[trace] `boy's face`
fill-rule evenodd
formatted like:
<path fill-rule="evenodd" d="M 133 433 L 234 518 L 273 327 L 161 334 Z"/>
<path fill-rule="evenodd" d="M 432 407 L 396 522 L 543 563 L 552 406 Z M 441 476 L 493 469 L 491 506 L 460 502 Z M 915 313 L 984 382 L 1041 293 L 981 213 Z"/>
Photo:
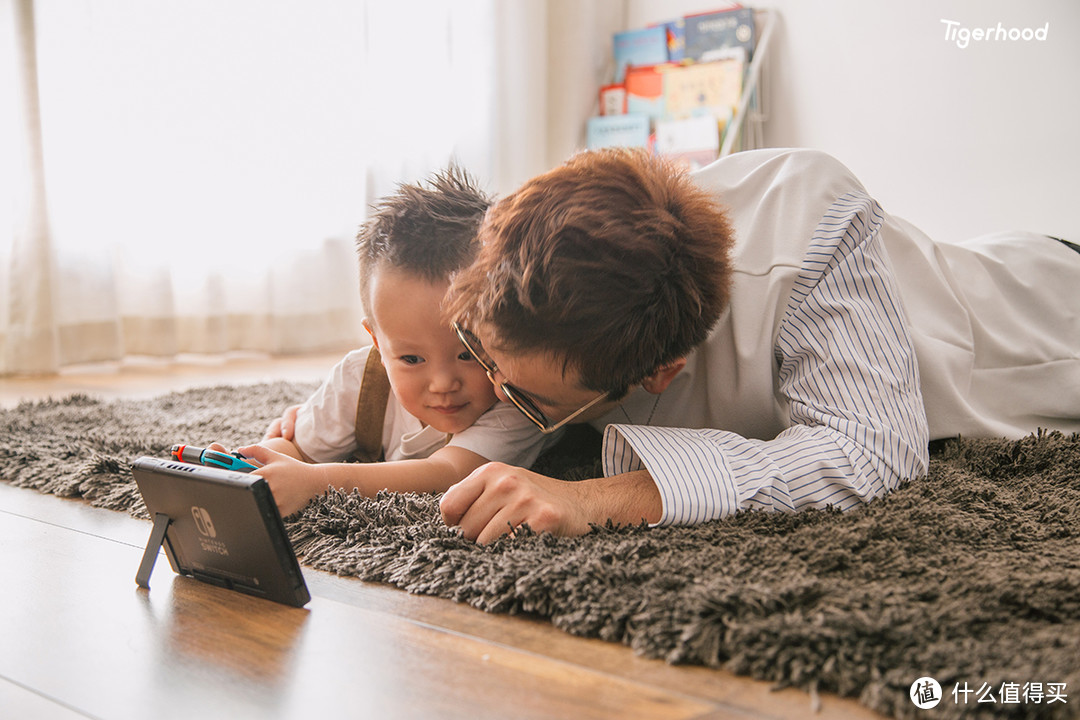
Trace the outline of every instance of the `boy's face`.
<path fill-rule="evenodd" d="M 462 345 L 454 331 L 442 320 L 440 308 L 448 287 L 446 282 L 432 282 L 395 269 L 385 268 L 374 273 L 370 286 L 371 330 L 385 366 L 392 389 L 402 406 L 425 424 L 447 433 L 457 433 L 470 426 L 497 401 L 494 390 L 483 369 Z"/>

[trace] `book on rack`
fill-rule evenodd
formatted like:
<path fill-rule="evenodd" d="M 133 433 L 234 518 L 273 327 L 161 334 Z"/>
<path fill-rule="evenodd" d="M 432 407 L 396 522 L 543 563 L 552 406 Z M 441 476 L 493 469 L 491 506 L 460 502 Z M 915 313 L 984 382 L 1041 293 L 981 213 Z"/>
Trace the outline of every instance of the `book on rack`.
<path fill-rule="evenodd" d="M 676 120 L 661 120 L 656 123 L 655 144 L 656 152 L 679 162 L 691 169 L 695 169 L 705 166 L 718 158 L 720 147 L 722 130 L 728 121 L 728 117 L 718 118 L 710 114 Z"/>
<path fill-rule="evenodd" d="M 745 65 L 745 52 L 739 47 L 725 59 L 676 67 L 663 74 L 664 115 L 666 119 L 681 119 L 708 114 L 721 118 L 736 111 L 742 94 Z"/>
<path fill-rule="evenodd" d="M 589 118 L 587 126 L 587 148 L 594 149 L 609 147 L 648 147 L 650 134 L 650 120 L 647 116 L 634 114 L 623 114 L 620 115 L 596 116 Z"/>
<path fill-rule="evenodd" d="M 626 90 L 626 104 L 627 112 L 646 116 L 654 121 L 664 116 L 664 76 L 670 70 L 679 66 L 669 63 L 647 66 L 632 66 L 627 69 L 626 76 L 624 83 Z"/>
<path fill-rule="evenodd" d="M 627 68 L 635 66 L 648 66 L 668 61 L 668 43 L 666 29 L 661 26 L 656 26 L 616 33 L 613 38 L 613 55 L 615 63 L 614 84 L 623 82 Z"/>
<path fill-rule="evenodd" d="M 715 58 L 725 50 L 740 47 L 744 49 L 748 60 L 752 58 L 756 37 L 753 10 L 745 7 L 735 9 L 691 15 L 685 17 L 685 58 L 694 61 L 707 61 Z"/>
<path fill-rule="evenodd" d="M 619 115 L 627 113 L 627 98 L 625 84 L 611 84 L 600 88 L 599 95 L 599 115 L 603 116 L 614 115 Z"/>
<path fill-rule="evenodd" d="M 666 34 L 668 55 L 666 59 L 670 62 L 679 63 L 685 58 L 685 21 L 682 17 L 671 21 L 655 24 L 664 28 Z"/>

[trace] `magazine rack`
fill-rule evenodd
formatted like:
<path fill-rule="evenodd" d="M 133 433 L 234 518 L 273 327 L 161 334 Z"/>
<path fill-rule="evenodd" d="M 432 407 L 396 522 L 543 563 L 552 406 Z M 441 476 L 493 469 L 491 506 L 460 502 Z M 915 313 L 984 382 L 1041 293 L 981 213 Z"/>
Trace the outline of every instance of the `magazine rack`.
<path fill-rule="evenodd" d="M 759 31 L 758 39 L 748 68 L 740 101 L 731 126 L 725 132 L 719 155 L 725 157 L 735 151 L 737 141 L 739 150 L 755 149 L 764 146 L 763 128 L 767 115 L 764 99 L 764 92 L 758 90 L 764 87 L 764 67 L 772 34 L 777 17 L 775 11 L 754 9 L 754 25 Z"/>
<path fill-rule="evenodd" d="M 740 150 L 764 147 L 764 124 L 767 118 L 764 87 L 769 54 L 778 14 L 773 10 L 739 7 L 737 17 L 727 18 L 728 9 L 683 18 L 687 22 L 696 17 L 694 53 L 687 47 L 685 53 L 697 61 L 671 60 L 658 62 L 660 54 L 671 57 L 672 30 L 664 23 L 614 34 L 615 82 L 599 88 L 596 111 L 586 122 L 586 147 L 593 149 L 608 147 L 651 147 L 653 151 L 685 162 L 691 167 L 699 167 Z M 745 27 L 730 23 L 747 23 L 752 12 L 754 31 L 752 51 L 749 37 L 737 37 Z M 749 63 L 743 55 L 724 52 L 726 48 L 750 51 Z M 710 60 L 728 60 L 714 64 L 703 58 L 712 53 Z M 683 42 L 690 43 L 688 30 Z M 621 77 L 618 68 L 626 68 Z"/>

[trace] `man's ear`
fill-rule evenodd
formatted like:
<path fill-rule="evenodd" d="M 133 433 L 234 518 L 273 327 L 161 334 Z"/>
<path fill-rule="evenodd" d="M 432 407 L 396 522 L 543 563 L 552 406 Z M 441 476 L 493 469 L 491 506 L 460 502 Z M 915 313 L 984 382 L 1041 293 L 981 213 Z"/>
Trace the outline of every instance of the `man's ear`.
<path fill-rule="evenodd" d="M 687 365 L 687 359 L 683 357 L 674 360 L 662 366 L 644 379 L 641 384 L 646 391 L 653 394 L 660 394 L 664 392 L 677 375 Z"/>
<path fill-rule="evenodd" d="M 364 317 L 362 321 L 362 325 L 371 337 L 374 345 L 377 350 L 379 346 L 377 336 L 368 318 Z"/>

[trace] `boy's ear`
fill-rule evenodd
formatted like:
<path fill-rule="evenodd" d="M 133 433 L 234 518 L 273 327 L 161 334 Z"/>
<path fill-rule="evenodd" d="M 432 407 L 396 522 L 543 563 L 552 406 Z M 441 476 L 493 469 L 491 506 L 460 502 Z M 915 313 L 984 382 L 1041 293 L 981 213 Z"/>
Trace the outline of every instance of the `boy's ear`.
<path fill-rule="evenodd" d="M 670 384 L 678 374 L 687 365 L 687 359 L 683 357 L 674 360 L 660 367 L 642 381 L 641 385 L 648 392 L 654 394 L 660 394 L 665 391 Z"/>
<path fill-rule="evenodd" d="M 377 336 L 368 318 L 364 317 L 362 321 L 362 325 L 371 337 L 374 345 L 377 350 L 379 346 Z"/>

